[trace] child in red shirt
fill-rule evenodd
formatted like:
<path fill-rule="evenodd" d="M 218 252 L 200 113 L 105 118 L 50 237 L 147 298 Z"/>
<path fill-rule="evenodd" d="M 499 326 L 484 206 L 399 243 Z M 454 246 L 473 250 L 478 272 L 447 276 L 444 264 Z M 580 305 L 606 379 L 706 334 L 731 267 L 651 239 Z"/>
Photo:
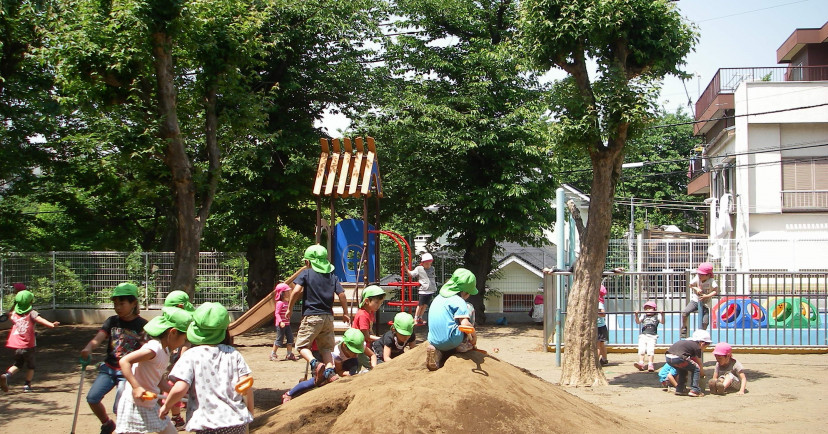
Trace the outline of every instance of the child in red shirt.
<path fill-rule="evenodd" d="M 31 309 L 34 296 L 30 291 L 22 290 L 15 295 L 15 308 L 10 318 L 13 324 L 12 328 L 9 333 L 6 346 L 15 350 L 15 362 L 6 372 L 0 375 L 0 387 L 4 392 L 8 392 L 8 379 L 25 366 L 26 370 L 24 392 L 32 392 L 31 381 L 33 377 L 35 366 L 36 339 L 35 334 L 35 323 L 51 328 L 58 326 L 60 322 L 51 322 L 39 316 L 38 312 Z"/>

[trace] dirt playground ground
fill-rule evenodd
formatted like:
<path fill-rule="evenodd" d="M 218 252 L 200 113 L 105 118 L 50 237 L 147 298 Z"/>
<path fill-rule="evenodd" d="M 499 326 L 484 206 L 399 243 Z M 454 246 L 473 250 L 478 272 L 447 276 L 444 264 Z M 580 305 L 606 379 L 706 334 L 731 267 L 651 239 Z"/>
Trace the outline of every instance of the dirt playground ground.
<path fill-rule="evenodd" d="M 735 354 L 747 369 L 748 393 L 743 396 L 682 397 L 661 391 L 655 373 L 638 372 L 631 364 L 638 359 L 636 354 L 610 353 L 610 364 L 604 368 L 611 385 L 597 388 L 562 388 L 557 385 L 561 370 L 555 366 L 555 353 L 542 352 L 542 331 L 535 326 L 479 327 L 479 347 L 489 353 L 450 358 L 442 370 L 432 373 L 424 369 L 424 347 L 420 347 L 369 374 L 340 381 L 297 398 L 280 408 L 281 395 L 305 375 L 305 362 L 268 361 L 274 331 L 270 327 L 237 338 L 236 343 L 254 372 L 257 416 L 253 432 L 333 432 L 342 428 L 341 423 L 375 418 L 380 423 L 360 426 L 361 432 L 628 432 L 644 430 L 655 432 L 720 429 L 724 432 L 817 432 L 828 422 L 828 354 L 790 355 Z M 36 370 L 32 393 L 22 393 L 23 376 L 19 373 L 11 379 L 9 393 L 0 393 L 0 433 L 70 432 L 79 380 L 78 352 L 95 333 L 95 326 L 66 326 L 39 332 Z M 85 394 L 95 376 L 92 366 L 87 369 L 76 433 L 99 433 L 99 424 L 85 403 Z M 430 414 L 425 420 L 401 417 L 388 412 L 408 408 L 411 414 Z M 4 346 L 0 351 L 0 370 L 12 363 L 12 352 Z M 712 376 L 713 356 L 706 353 L 705 370 Z M 104 401 L 111 410 L 115 392 L 111 392 Z M 438 415 L 451 408 L 452 420 Z M 657 369 L 663 362 L 663 355 L 656 355 Z M 426 336 L 418 327 L 418 342 Z M 96 361 L 101 359 L 101 348 L 93 356 Z M 358 396 L 356 388 L 372 397 Z"/>

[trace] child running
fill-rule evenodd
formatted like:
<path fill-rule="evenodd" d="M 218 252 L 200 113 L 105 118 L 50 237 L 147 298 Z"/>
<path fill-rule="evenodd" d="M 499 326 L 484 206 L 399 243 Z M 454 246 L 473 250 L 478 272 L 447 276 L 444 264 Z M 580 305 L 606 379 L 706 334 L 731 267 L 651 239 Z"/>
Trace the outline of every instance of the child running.
<path fill-rule="evenodd" d="M 306 269 L 302 270 L 294 281 L 294 285 L 287 311 L 292 312 L 293 305 L 301 298 L 302 302 L 302 318 L 297 335 L 296 344 L 301 356 L 310 364 L 317 386 L 329 381 L 334 381 L 336 376 L 332 359 L 331 352 L 335 344 L 333 306 L 334 296 L 338 297 L 343 310 L 343 320 L 350 324 L 350 318 L 347 314 L 348 310 L 347 301 L 343 288 L 334 273 L 334 266 L 328 261 L 327 250 L 319 244 L 308 247 L 305 251 L 304 258 Z M 310 347 L 315 340 L 322 359 L 322 364 L 315 358 Z"/>
<path fill-rule="evenodd" d="M 160 383 L 169 363 L 171 351 L 181 347 L 186 341 L 186 331 L 192 320 L 191 313 L 176 307 L 164 307 L 161 315 L 150 320 L 143 328 L 151 339 L 139 349 L 121 358 L 118 364 L 127 383 L 118 406 L 116 433 L 140 433 L 157 432 L 171 434 L 178 432 L 173 422 L 159 417 L 158 397 L 161 393 Z"/>
<path fill-rule="evenodd" d="M 463 268 L 459 268 L 454 271 L 449 281 L 440 290 L 439 295 L 435 298 L 429 311 L 428 322 L 429 329 L 426 366 L 431 371 L 435 371 L 442 366 L 442 362 L 456 352 L 466 352 L 474 348 L 477 337 L 475 332 L 463 333 L 459 326 L 474 327 L 473 318 L 473 311 L 466 302 L 469 296 L 477 294 L 476 277 L 471 271 Z"/>
<path fill-rule="evenodd" d="M 414 330 L 415 321 L 413 316 L 406 312 L 400 312 L 395 315 L 391 329 L 386 332 L 380 339 L 373 342 L 372 347 L 373 352 L 377 355 L 377 363 L 382 363 L 403 354 L 406 348 L 412 349 L 415 345 L 416 337 Z"/>
<path fill-rule="evenodd" d="M 35 327 L 37 323 L 49 328 L 57 327 L 60 323 L 56 321 L 51 322 L 41 317 L 32 307 L 34 296 L 29 290 L 22 290 L 14 296 L 15 305 L 10 317 L 12 324 L 7 340 L 6 347 L 15 350 L 14 364 L 7 369 L 5 373 L 0 374 L 0 387 L 4 392 L 8 392 L 8 380 L 20 369 L 26 368 L 23 392 L 32 392 L 31 382 L 33 378 L 35 366 L 36 340 Z"/>
<path fill-rule="evenodd" d="M 138 288 L 132 283 L 121 283 L 115 287 L 111 297 L 116 315 L 107 318 L 95 336 L 81 351 L 81 359 L 88 360 L 91 352 L 103 342 L 107 341 L 107 352 L 105 360 L 98 368 L 98 374 L 87 395 L 87 401 L 92 411 L 102 423 L 101 434 L 110 434 L 117 428 L 115 422 L 110 419 L 102 400 L 107 393 L 124 381 L 119 362 L 122 357 L 140 348 L 147 339 L 142 327 L 147 324 L 147 320 L 139 316 L 138 297 Z M 119 398 L 117 394 L 113 411 L 117 411 Z"/>
<path fill-rule="evenodd" d="M 423 320 L 423 315 L 431 302 L 436 288 L 435 271 L 432 267 L 433 262 L 433 258 L 430 253 L 426 252 L 421 255 L 420 264 L 412 270 L 407 271 L 412 278 L 417 279 L 419 284 L 418 291 L 418 304 L 415 313 L 415 317 L 416 325 L 420 326 L 426 324 Z"/>
<path fill-rule="evenodd" d="M 286 350 L 286 354 L 283 360 L 289 360 L 294 361 L 298 359 L 293 352 L 294 338 L 290 322 L 290 311 L 288 311 L 288 307 L 290 299 L 291 289 L 286 283 L 278 283 L 274 289 L 274 297 L 276 300 L 274 314 L 274 318 L 276 330 L 276 337 L 274 341 L 270 357 L 270 361 L 279 361 L 277 353 L 279 347 L 285 346 Z"/>
<path fill-rule="evenodd" d="M 703 350 L 712 342 L 708 331 L 699 329 L 695 331 L 690 339 L 684 340 L 680 340 L 672 345 L 667 351 L 666 356 L 666 362 L 671 366 L 676 369 L 678 373 L 678 377 L 675 395 L 688 395 L 692 397 L 700 397 L 704 396 L 699 386 L 699 379 L 704 377 L 704 373 L 701 360 Z M 688 374 L 691 376 L 691 389 L 688 393 L 686 386 Z"/>
<path fill-rule="evenodd" d="M 640 325 L 640 330 L 638 347 L 639 361 L 633 365 L 640 371 L 645 370 L 644 358 L 646 353 L 648 359 L 648 363 L 645 368 L 650 372 L 654 372 L 654 357 L 655 347 L 658 337 L 658 328 L 659 324 L 664 322 L 664 316 L 663 312 L 656 312 L 657 308 L 657 304 L 653 301 L 649 301 L 644 304 L 644 313 L 640 314 L 636 309 L 635 314 L 635 322 Z"/>
<path fill-rule="evenodd" d="M 233 347 L 225 343 L 230 341 L 226 331 L 230 321 L 227 310 L 219 303 L 207 302 L 198 307 L 193 314 L 193 321 L 187 329 L 187 338 L 194 346 L 182 355 L 169 375 L 174 382 L 166 400 L 159 410 L 159 415 L 163 420 L 168 412 L 188 393 L 186 430 L 201 433 L 244 434 L 248 429 L 248 424 L 252 422 L 254 405 L 252 387 L 241 393 L 234 388 L 250 377 L 251 371 L 241 354 Z"/>
<path fill-rule="evenodd" d="M 715 366 L 713 378 L 708 383 L 709 389 L 713 394 L 724 395 L 729 391 L 736 391 L 736 395 L 744 395 L 746 388 L 747 381 L 743 366 L 739 361 L 732 357 L 732 348 L 730 344 L 725 342 L 719 342 L 714 348 L 713 353 L 717 362 Z"/>

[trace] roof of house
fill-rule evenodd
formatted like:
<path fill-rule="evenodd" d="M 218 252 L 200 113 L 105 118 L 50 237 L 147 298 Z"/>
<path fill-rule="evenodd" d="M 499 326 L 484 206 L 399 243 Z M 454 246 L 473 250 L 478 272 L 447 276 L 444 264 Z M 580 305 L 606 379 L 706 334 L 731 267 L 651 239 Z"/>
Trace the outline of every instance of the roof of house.
<path fill-rule="evenodd" d="M 513 262 L 518 263 L 538 275 L 542 275 L 542 269 L 546 267 L 552 267 L 556 265 L 557 258 L 556 249 L 553 245 L 548 245 L 540 247 L 530 246 L 523 246 L 517 243 L 513 243 L 505 242 L 498 246 L 503 249 L 502 253 L 496 254 L 494 258 L 497 262 L 496 269 L 500 269 Z"/>

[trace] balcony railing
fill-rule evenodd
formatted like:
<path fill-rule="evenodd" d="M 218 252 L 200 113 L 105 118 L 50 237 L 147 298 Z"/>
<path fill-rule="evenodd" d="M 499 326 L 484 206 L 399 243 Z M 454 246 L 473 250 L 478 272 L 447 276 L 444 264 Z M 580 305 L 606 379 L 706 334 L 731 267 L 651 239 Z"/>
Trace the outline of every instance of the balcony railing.
<path fill-rule="evenodd" d="M 823 190 L 803 191 L 782 191 L 782 203 L 783 211 L 789 212 L 825 211 L 828 207 L 828 190 Z"/>
<path fill-rule="evenodd" d="M 718 95 L 734 93 L 738 85 L 743 81 L 769 81 L 773 82 L 796 81 L 828 81 L 828 65 L 824 66 L 769 67 L 741 68 L 720 68 L 697 101 L 695 107 L 696 120 L 700 118 L 713 102 Z"/>

